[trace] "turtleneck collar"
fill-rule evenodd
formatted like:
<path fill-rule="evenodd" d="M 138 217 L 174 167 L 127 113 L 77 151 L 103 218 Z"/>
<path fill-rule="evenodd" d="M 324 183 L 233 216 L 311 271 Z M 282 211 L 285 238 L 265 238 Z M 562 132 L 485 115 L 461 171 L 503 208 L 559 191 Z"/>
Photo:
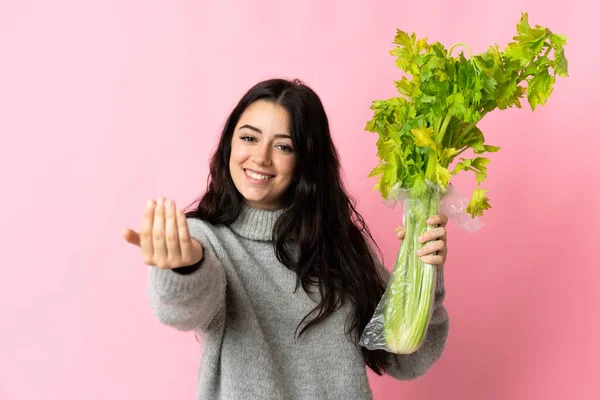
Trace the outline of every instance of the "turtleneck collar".
<path fill-rule="evenodd" d="M 273 236 L 273 229 L 277 220 L 285 211 L 285 209 L 274 210 L 274 211 L 250 207 L 244 204 L 238 218 L 230 226 L 231 229 L 239 235 L 252 240 L 265 241 L 271 241 Z"/>

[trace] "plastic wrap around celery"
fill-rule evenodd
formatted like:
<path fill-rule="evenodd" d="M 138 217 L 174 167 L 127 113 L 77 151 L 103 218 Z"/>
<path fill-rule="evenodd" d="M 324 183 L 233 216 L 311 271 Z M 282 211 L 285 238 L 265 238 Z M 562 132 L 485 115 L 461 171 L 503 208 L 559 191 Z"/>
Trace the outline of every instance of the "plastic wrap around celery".
<path fill-rule="evenodd" d="M 415 253 L 421 246 L 417 238 L 432 227 L 425 223 L 428 218 L 437 214 L 440 195 L 439 189 L 431 188 L 421 195 L 416 197 L 410 197 L 404 201 L 403 224 L 405 228 L 405 237 L 400 248 L 394 270 L 383 297 L 383 301 L 378 305 L 383 308 L 383 328 L 386 347 L 392 352 L 400 354 L 410 354 L 418 349 L 425 338 L 434 303 L 435 296 L 437 271 L 435 266 L 424 263 Z"/>
<path fill-rule="evenodd" d="M 447 49 L 439 42 L 431 43 L 398 30 L 394 42 L 396 46 L 391 52 L 399 68 L 412 77 L 404 76 L 395 83 L 399 96 L 384 100 L 377 100 L 372 103 L 373 116 L 364 129 L 378 134 L 377 153 L 380 163 L 370 172 L 369 177 L 378 177 L 375 187 L 387 201 L 392 191 L 404 191 L 404 225 L 406 234 L 384 295 L 361 337 L 359 344 L 370 349 L 382 349 L 397 353 L 412 353 L 423 343 L 431 315 L 435 292 L 436 268 L 423 263 L 415 253 L 421 246 L 417 238 L 430 227 L 425 221 L 438 212 L 439 203 L 453 175 L 465 171 L 474 173 L 477 183 L 466 210 L 472 219 L 491 207 L 482 184 L 486 178 L 489 159 L 480 154 L 497 152 L 501 148 L 487 144 L 478 123 L 489 112 L 514 107 L 521 108 L 521 100 L 525 95 L 533 112 L 538 105 L 544 105 L 553 91 L 556 76 L 568 77 L 565 53 L 566 37 L 538 25 L 532 27 L 525 12 L 517 25 L 517 34 L 502 52 L 496 44 L 481 54 L 472 54 L 467 45 L 459 43 Z M 454 167 L 449 167 L 464 151 L 472 151 L 476 156 L 458 159 Z M 457 46 L 467 48 L 469 58 L 463 52 L 454 57 L 451 52 Z"/>

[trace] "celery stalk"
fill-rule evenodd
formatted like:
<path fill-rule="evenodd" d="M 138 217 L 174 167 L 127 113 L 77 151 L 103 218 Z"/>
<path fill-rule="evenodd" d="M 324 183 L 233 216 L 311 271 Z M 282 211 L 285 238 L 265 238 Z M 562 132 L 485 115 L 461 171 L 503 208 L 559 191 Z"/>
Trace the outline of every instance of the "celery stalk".
<path fill-rule="evenodd" d="M 385 341 L 390 351 L 399 354 L 411 354 L 419 348 L 424 340 L 429 323 L 434 302 L 436 276 L 437 272 L 434 265 L 423 263 L 415 252 L 424 245 L 418 242 L 418 237 L 426 231 L 434 228 L 426 223 L 427 219 L 437 214 L 440 195 L 439 190 L 430 189 L 420 196 L 410 196 L 404 203 L 404 225 L 406 230 L 405 237 L 399 250 L 397 258 L 388 287 L 384 295 L 385 303 L 383 324 Z"/>

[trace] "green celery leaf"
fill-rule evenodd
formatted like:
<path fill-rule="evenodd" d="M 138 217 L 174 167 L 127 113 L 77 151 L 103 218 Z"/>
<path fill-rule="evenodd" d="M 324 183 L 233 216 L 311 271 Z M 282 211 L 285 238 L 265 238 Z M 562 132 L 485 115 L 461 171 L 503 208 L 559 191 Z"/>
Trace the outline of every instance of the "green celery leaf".
<path fill-rule="evenodd" d="M 436 180 L 441 187 L 445 187 L 448 183 L 451 177 L 451 175 L 448 169 L 443 167 L 439 164 L 436 165 L 436 170 L 435 174 L 436 176 Z"/>
<path fill-rule="evenodd" d="M 390 138 L 383 140 L 384 138 L 380 136 L 377 142 L 377 154 L 380 159 L 387 159 L 391 153 L 397 150 L 397 145 L 394 139 Z"/>
<path fill-rule="evenodd" d="M 533 112 L 538 104 L 545 105 L 548 98 L 553 90 L 553 85 L 555 81 L 555 78 L 549 74 L 547 70 L 541 72 L 533 77 L 528 81 L 527 96 L 531 108 Z"/>
<path fill-rule="evenodd" d="M 415 138 L 415 142 L 418 146 L 427 147 L 437 151 L 437 147 L 432 137 L 433 133 L 433 128 L 429 127 L 422 127 L 411 130 Z"/>
<path fill-rule="evenodd" d="M 523 34 L 524 34 L 528 33 L 531 28 L 528 21 L 528 13 L 522 13 L 521 18 L 518 24 L 517 25 L 517 29 L 518 33 Z"/>
<path fill-rule="evenodd" d="M 453 160 L 456 155 L 458 155 L 458 150 L 454 148 L 443 148 L 441 152 L 439 154 L 439 161 L 442 166 L 448 166 Z"/>
<path fill-rule="evenodd" d="M 483 215 L 483 211 L 491 208 L 489 203 L 489 199 L 484 194 L 488 191 L 482 189 L 476 188 L 473 193 L 472 197 L 466 211 L 470 213 L 472 217 L 479 216 Z"/>
<path fill-rule="evenodd" d="M 568 64 L 567 60 L 564 55 L 564 51 L 561 47 L 561 49 L 555 50 L 554 71 L 560 76 L 565 77 L 569 76 L 568 73 Z"/>
<path fill-rule="evenodd" d="M 502 148 L 500 147 L 488 145 L 484 145 L 485 151 L 488 152 L 497 152 Z"/>
<path fill-rule="evenodd" d="M 470 146 L 475 154 L 480 154 L 484 152 L 485 152 L 485 147 L 483 143 L 483 141 L 478 141 L 471 144 L 473 145 Z"/>

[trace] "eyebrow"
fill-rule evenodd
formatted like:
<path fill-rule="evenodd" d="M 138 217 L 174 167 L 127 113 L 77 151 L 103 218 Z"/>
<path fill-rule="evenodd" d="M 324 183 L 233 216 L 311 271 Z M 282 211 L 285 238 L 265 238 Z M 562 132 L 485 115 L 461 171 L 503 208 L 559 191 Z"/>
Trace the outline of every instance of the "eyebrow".
<path fill-rule="evenodd" d="M 237 130 L 241 130 L 245 128 L 256 132 L 260 134 L 264 133 L 258 128 L 248 124 L 246 124 L 242 126 Z M 287 134 L 275 134 L 275 138 L 290 138 L 291 140 L 291 136 Z"/>

